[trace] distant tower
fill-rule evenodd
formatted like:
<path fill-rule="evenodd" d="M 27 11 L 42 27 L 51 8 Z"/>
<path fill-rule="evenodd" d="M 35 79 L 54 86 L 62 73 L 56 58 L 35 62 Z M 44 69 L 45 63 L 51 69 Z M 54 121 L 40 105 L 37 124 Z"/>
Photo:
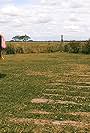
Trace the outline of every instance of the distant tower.
<path fill-rule="evenodd" d="M 63 35 L 61 35 L 61 42 L 63 42 Z"/>

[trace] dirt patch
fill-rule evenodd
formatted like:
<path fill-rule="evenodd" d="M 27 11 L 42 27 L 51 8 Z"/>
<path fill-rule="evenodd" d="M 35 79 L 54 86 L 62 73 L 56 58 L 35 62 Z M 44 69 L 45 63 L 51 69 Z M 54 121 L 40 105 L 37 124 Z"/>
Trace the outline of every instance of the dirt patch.
<path fill-rule="evenodd" d="M 64 114 L 77 115 L 83 116 L 90 117 L 90 112 L 71 112 L 69 113 L 62 113 Z M 47 114 L 45 115 L 51 114 L 55 114 L 52 112 L 47 112 L 43 110 L 33 110 L 28 113 L 35 114 Z M 67 103 L 69 101 L 66 101 L 56 100 L 56 102 L 61 103 L 62 103 L 62 104 L 66 102 Z M 73 104 L 74 104 L 74 102 L 70 102 Z M 61 113 L 61 112 L 60 111 L 60 113 Z"/>
<path fill-rule="evenodd" d="M 74 121 L 70 121 L 66 120 L 68 121 L 53 121 L 52 124 L 57 125 L 68 125 L 82 128 L 87 127 L 89 127 L 90 125 L 90 124 L 83 123 L 83 122 Z"/>
<path fill-rule="evenodd" d="M 31 102 L 34 103 L 53 103 L 54 101 L 50 99 L 46 99 L 38 98 L 34 98 L 36 99 L 32 99 Z"/>
<path fill-rule="evenodd" d="M 55 121 L 47 119 L 35 119 L 21 118 L 9 118 L 9 120 L 8 118 L 9 122 L 17 124 L 25 124 L 23 125 L 27 124 L 27 125 L 32 123 L 38 125 L 48 125 L 46 124 L 51 125 L 60 125 L 58 126 L 63 125 L 61 126 L 65 125 L 69 125 L 77 127 L 83 128 L 86 127 L 84 128 L 89 127 L 90 127 L 90 124 L 82 123 L 84 122 L 72 121 Z"/>
<path fill-rule="evenodd" d="M 48 93 L 50 94 L 44 93 L 42 94 L 45 96 L 62 96 L 59 94 L 52 94 Z"/>
<path fill-rule="evenodd" d="M 72 113 L 68 113 L 66 114 L 77 115 L 90 117 L 90 112 L 70 112 Z"/>
<path fill-rule="evenodd" d="M 39 99 L 32 99 L 31 102 L 34 103 L 41 103 L 54 104 L 58 103 L 63 104 L 78 104 L 72 101 L 67 101 L 57 100 L 45 99 L 41 99 L 37 98 Z"/>
<path fill-rule="evenodd" d="M 68 101 L 56 100 L 55 103 L 66 104 L 77 104 L 77 103 L 72 101 Z"/>
<path fill-rule="evenodd" d="M 34 119 L 30 118 L 32 119 L 24 118 L 9 118 L 9 122 L 11 122 L 17 124 L 31 124 L 32 123 L 40 125 L 50 124 L 51 122 L 52 121 L 40 119 Z"/>
<path fill-rule="evenodd" d="M 45 91 L 52 91 L 50 92 L 57 91 L 67 91 L 63 89 L 45 89 Z"/>
<path fill-rule="evenodd" d="M 44 114 L 48 115 L 49 114 L 53 114 L 53 112 L 49 112 L 38 110 L 34 110 L 29 113 L 36 114 Z"/>

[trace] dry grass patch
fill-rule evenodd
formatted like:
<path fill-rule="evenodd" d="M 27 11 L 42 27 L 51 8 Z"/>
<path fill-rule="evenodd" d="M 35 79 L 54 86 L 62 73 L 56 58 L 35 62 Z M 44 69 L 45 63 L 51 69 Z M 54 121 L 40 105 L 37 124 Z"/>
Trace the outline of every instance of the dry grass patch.
<path fill-rule="evenodd" d="M 48 72 L 44 71 L 43 72 L 41 71 L 36 71 L 30 70 L 26 70 L 26 75 L 37 76 L 43 76 L 52 77 L 54 75 L 52 71 L 46 71 Z"/>
<path fill-rule="evenodd" d="M 87 97 L 79 96 L 72 96 L 66 95 L 67 98 L 79 99 L 78 98 L 85 100 L 86 98 Z M 53 96 L 58 97 L 56 96 L 62 97 L 62 95 L 58 94 L 51 94 L 43 93 L 44 96 Z M 79 104 L 78 102 L 77 104 Z"/>
<path fill-rule="evenodd" d="M 34 119 L 30 118 L 32 119 L 24 118 L 10 118 L 7 120 L 11 123 L 17 124 L 21 124 L 28 125 L 34 123 L 32 124 L 41 125 L 53 125 L 66 126 L 66 125 L 71 126 L 82 128 L 90 128 L 90 124 L 82 123 L 84 122 L 72 121 L 67 121 L 69 120 L 63 121 L 58 121 L 46 119 Z"/>
<path fill-rule="evenodd" d="M 46 92 L 51 92 L 55 93 L 56 91 L 56 93 L 60 92 L 64 92 L 64 93 L 68 91 L 68 89 L 64 90 L 65 89 L 46 89 L 45 93 Z M 73 91 L 70 90 L 70 93 L 73 93 L 78 92 L 75 87 L 74 89 L 73 87 Z M 83 92 L 80 93 L 86 94 L 90 93 L 85 91 Z"/>
<path fill-rule="evenodd" d="M 90 66 L 87 64 L 71 64 L 71 68 L 73 68 L 70 70 L 73 70 L 81 72 L 85 72 L 89 70 L 90 70 Z"/>
<path fill-rule="evenodd" d="M 48 99 L 38 98 L 34 98 L 36 99 L 32 99 L 31 102 L 34 103 L 53 103 L 54 101 L 55 100 Z"/>
<path fill-rule="evenodd" d="M 85 116 L 90 117 L 90 112 L 72 112 L 67 114 L 76 115 Z"/>
<path fill-rule="evenodd" d="M 81 128 L 85 128 L 86 127 L 90 128 L 90 124 L 83 123 L 83 122 L 74 121 L 70 121 L 66 120 L 68 121 L 56 121 L 52 122 L 52 124 L 57 125 L 68 125 L 77 127 Z"/>
<path fill-rule="evenodd" d="M 57 100 L 45 99 L 39 98 L 35 98 L 37 99 L 32 99 L 31 102 L 34 103 L 41 103 L 54 104 L 58 103 L 63 104 L 78 104 L 78 103 L 71 101 L 67 101 Z"/>
<path fill-rule="evenodd" d="M 47 84 L 48 85 L 54 86 L 58 86 L 62 85 L 65 86 L 78 87 L 90 87 L 90 82 L 77 82 L 73 81 L 73 82 L 68 81 L 68 79 L 67 79 L 66 83 L 64 79 L 64 81 L 58 80 L 56 80 L 52 82 Z M 80 79 L 79 78 L 79 80 L 80 80 Z"/>
<path fill-rule="evenodd" d="M 77 104 L 77 103 L 72 101 L 68 101 L 56 100 L 55 103 L 66 104 Z"/>
<path fill-rule="evenodd" d="M 37 125 L 41 124 L 40 125 L 50 124 L 52 122 L 50 120 L 36 119 L 29 118 L 31 119 L 25 118 L 9 118 L 9 122 L 16 124 L 29 124 L 33 123 L 34 124 L 39 124 Z"/>
<path fill-rule="evenodd" d="M 80 81 L 80 84 L 85 83 L 85 84 L 90 82 L 90 66 L 89 65 L 81 64 L 67 64 L 69 65 L 63 67 L 66 67 L 63 69 L 65 69 L 63 73 L 64 74 L 56 73 L 55 73 L 54 77 L 52 77 L 49 81 L 49 83 L 52 83 L 57 85 L 58 83 L 58 85 L 63 84 L 71 84 L 75 85 L 73 84 L 80 85 L 78 84 Z"/>
<path fill-rule="evenodd" d="M 44 114 L 48 115 L 49 114 L 53 114 L 53 112 L 48 112 L 40 110 L 33 110 L 29 113 L 34 114 Z"/>
<path fill-rule="evenodd" d="M 76 76 L 80 78 L 80 77 L 85 79 L 86 78 L 90 78 L 90 66 L 86 64 L 72 64 L 71 66 L 70 64 L 70 69 L 69 74 L 72 75 Z"/>

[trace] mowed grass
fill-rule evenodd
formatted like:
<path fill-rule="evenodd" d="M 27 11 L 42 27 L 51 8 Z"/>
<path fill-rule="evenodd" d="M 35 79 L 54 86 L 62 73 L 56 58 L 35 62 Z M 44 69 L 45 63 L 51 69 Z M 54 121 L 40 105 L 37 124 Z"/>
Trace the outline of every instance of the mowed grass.
<path fill-rule="evenodd" d="M 90 131 L 90 56 L 86 55 L 62 53 L 41 53 L 39 54 L 25 54 L 7 55 L 4 60 L 0 60 L 0 133 L 89 133 Z"/>

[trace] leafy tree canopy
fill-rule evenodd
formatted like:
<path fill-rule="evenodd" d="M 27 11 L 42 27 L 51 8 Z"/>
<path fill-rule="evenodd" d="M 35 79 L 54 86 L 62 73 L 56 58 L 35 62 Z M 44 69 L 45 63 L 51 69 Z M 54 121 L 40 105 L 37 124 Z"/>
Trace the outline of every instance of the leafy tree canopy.
<path fill-rule="evenodd" d="M 12 40 L 15 41 L 26 42 L 31 41 L 31 37 L 25 34 L 26 35 L 20 35 L 22 36 L 18 35 L 13 37 Z"/>

